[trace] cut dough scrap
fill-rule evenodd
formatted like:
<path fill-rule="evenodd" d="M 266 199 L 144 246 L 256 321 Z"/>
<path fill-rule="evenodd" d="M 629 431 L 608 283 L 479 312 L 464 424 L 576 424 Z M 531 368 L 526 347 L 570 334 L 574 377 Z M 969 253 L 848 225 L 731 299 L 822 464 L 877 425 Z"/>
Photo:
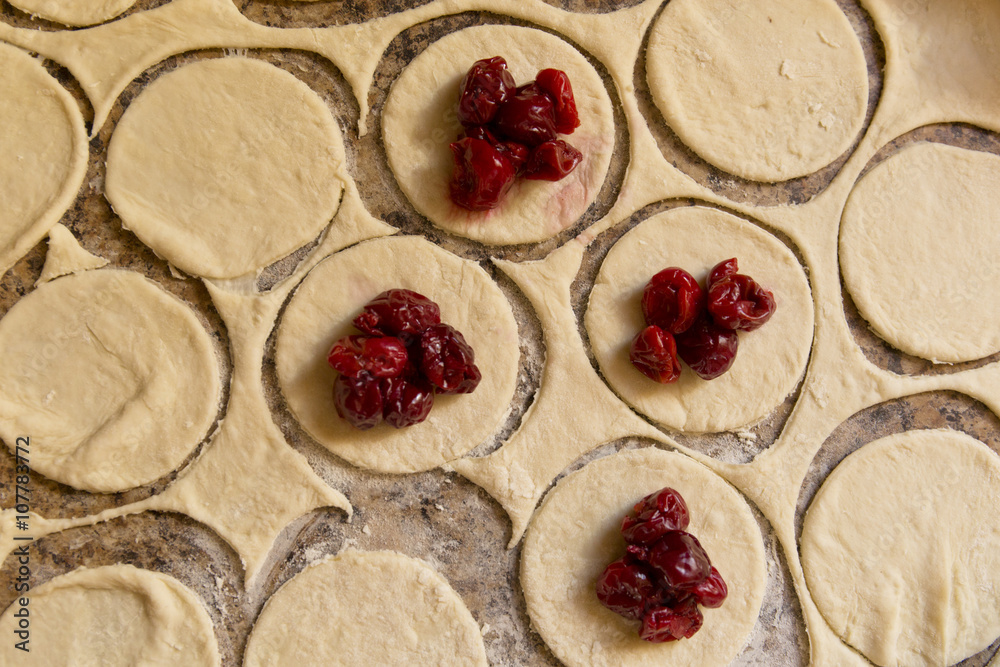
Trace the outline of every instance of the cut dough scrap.
<path fill-rule="evenodd" d="M 16 304 L 0 322 L 0 435 L 13 451 L 17 437 L 28 435 L 32 439 L 30 466 L 44 475 L 75 488 L 99 492 L 121 491 L 153 481 L 178 467 L 204 437 L 217 414 L 220 395 L 219 365 L 209 337 L 190 308 L 140 275 L 125 271 L 102 270 L 75 274 L 44 284 Z"/>
<path fill-rule="evenodd" d="M 880 163 L 859 181 L 850 195 L 843 216 L 840 240 L 841 265 L 845 283 L 860 312 L 882 338 L 901 351 L 938 362 L 959 362 L 982 358 L 1000 350 L 1000 261 L 1000 191 L 997 187 L 1000 156 L 936 143 L 915 143 Z"/>
<path fill-rule="evenodd" d="M 562 479 L 549 494 L 529 526 L 522 557 L 521 576 L 528 612 L 533 624 L 555 655 L 568 666 L 611 665 L 630 667 L 661 665 L 700 667 L 728 665 L 742 648 L 756 623 L 766 587 L 766 561 L 759 528 L 745 500 L 721 478 L 707 468 L 685 456 L 653 448 L 622 452 L 593 462 Z M 703 609 L 704 626 L 694 637 L 673 643 L 652 644 L 638 638 L 638 625 L 601 606 L 594 591 L 596 580 L 607 565 L 624 555 L 626 545 L 620 534 L 621 520 L 637 501 L 666 486 L 678 490 L 689 506 L 691 519 L 689 531 L 698 538 L 729 587 L 729 596 L 719 609 Z"/>
<path fill-rule="evenodd" d="M 14 0 L 10 4 L 17 8 L 34 16 L 72 26 L 86 26 L 105 22 L 119 15 L 134 5 L 136 0 Z"/>
<path fill-rule="evenodd" d="M 86 170 L 88 151 L 83 119 L 74 100 L 42 66 L 39 62 L 20 49 L 0 43 L 0 129 L 0 188 L 0 274 L 38 242 L 70 206 L 82 182 Z"/>
<path fill-rule="evenodd" d="M 41 274 L 35 285 L 41 284 L 62 276 L 87 270 L 102 268 L 108 264 L 108 260 L 96 256 L 83 249 L 71 232 L 61 224 L 56 224 L 50 231 L 45 263 Z"/>
<path fill-rule="evenodd" d="M 876 664 L 896 666 L 952 665 L 988 647 L 1000 633 L 1000 457 L 984 444 L 964 434 L 944 429 L 898 433 L 865 445 L 839 464 L 820 488 L 805 517 L 801 540 L 802 562 L 810 592 L 832 629 Z"/>
<path fill-rule="evenodd" d="M 792 0 L 771 0 L 749 3 L 732 0 L 674 0 L 666 6 L 651 32 L 646 58 L 648 83 L 655 103 L 680 139 L 705 160 L 732 174 L 757 181 L 774 182 L 805 176 L 832 162 L 848 149 L 864 124 L 868 100 L 868 75 L 864 53 L 848 20 L 833 0 L 803 3 Z"/>
<path fill-rule="evenodd" d="M 509 302 L 484 269 L 416 237 L 391 237 L 363 243 L 332 256 L 314 269 L 295 292 L 282 319 L 276 345 L 278 379 L 292 413 L 312 436 L 334 453 L 356 465 L 385 472 L 403 473 L 427 470 L 462 456 L 490 435 L 507 412 L 515 389 L 520 356 L 518 330 Z M 367 431 L 356 430 L 337 415 L 332 402 L 332 387 L 337 374 L 327 365 L 328 352 L 338 339 L 359 333 L 351 322 L 370 299 L 392 288 L 414 289 L 440 305 L 442 321 L 458 329 L 476 352 L 476 363 L 482 373 L 482 382 L 472 394 L 435 397 L 434 406 L 426 422 L 398 430 L 383 424 Z"/>
<path fill-rule="evenodd" d="M 339 177 L 345 158 L 338 126 L 323 100 L 296 77 L 263 61 L 240 57 L 205 60 L 184 66 L 155 80 L 131 103 L 114 132 L 109 146 L 106 187 L 108 198 L 129 229 L 161 256 L 187 273 L 212 278 L 234 278 L 259 270 L 315 238 L 330 221 L 338 207 L 343 184 Z"/>
<path fill-rule="evenodd" d="M 527 243 L 548 239 L 574 224 L 596 197 L 604 181 L 614 146 L 615 128 L 611 102 L 601 77 L 580 52 L 558 37 L 536 29 L 511 26 L 490 25 L 465 29 L 441 38 L 413 60 L 394 83 L 388 97 L 383 116 L 383 133 L 389 164 L 401 188 L 415 208 L 437 226 L 452 233 L 492 245 Z M 518 180 L 498 208 L 492 211 L 472 213 L 451 203 L 447 187 L 453 170 L 453 157 L 448 145 L 457 139 L 462 129 L 456 114 L 460 82 L 475 60 L 502 55 L 518 86 L 532 81 L 540 69 L 555 67 L 568 73 L 577 103 L 581 125 L 572 135 L 559 135 L 583 153 L 584 160 L 569 176 L 557 182 Z"/>
<path fill-rule="evenodd" d="M 461 599 L 444 578 L 424 562 L 395 552 L 348 552 L 314 563 L 290 580 L 271 597 L 255 624 L 246 648 L 245 667 L 279 666 L 298 667 L 381 665 L 485 667 L 487 663 L 482 637 L 477 623 Z"/>
<path fill-rule="evenodd" d="M 746 221 L 719 210 L 700 207 L 684 207 L 665 212 L 643 222 L 620 239 L 608 253 L 593 288 L 585 320 L 592 348 L 603 374 L 614 390 L 642 413 L 669 428 L 689 432 L 715 432 L 740 428 L 761 420 L 792 392 L 805 368 L 811 347 L 814 322 L 813 302 L 808 281 L 794 254 L 774 236 Z M 640 303 L 642 291 L 651 277 L 668 266 L 687 269 L 702 285 L 715 264 L 733 257 L 738 258 L 739 270 L 773 292 L 778 306 L 769 322 L 756 331 L 739 334 L 739 349 L 730 371 L 711 381 L 703 380 L 685 365 L 677 383 L 664 385 L 651 381 L 631 365 L 628 350 L 633 337 L 645 326 Z"/>
<path fill-rule="evenodd" d="M 197 596 L 173 577 L 120 564 L 92 569 L 82 568 L 55 578 L 32 590 L 29 595 L 30 640 L 27 653 L 14 648 L 18 619 L 13 615 L 22 608 L 16 599 L 0 618 L 0 631 L 8 639 L 0 644 L 0 663 L 8 665 L 74 665 L 80 667 L 110 667 L 195 665 L 202 667 L 219 666 L 221 662 L 211 619 Z"/>

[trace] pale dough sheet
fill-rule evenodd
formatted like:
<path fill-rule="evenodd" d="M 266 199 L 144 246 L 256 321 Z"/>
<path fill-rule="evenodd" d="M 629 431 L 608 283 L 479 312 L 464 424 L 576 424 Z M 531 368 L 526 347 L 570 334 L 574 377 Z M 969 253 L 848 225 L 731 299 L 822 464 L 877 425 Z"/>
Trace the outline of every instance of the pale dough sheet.
<path fill-rule="evenodd" d="M 68 518 L 30 516 L 39 570 L 49 578 L 34 594 L 63 600 L 53 622 L 92 623 L 85 607 L 110 617 L 163 601 L 134 643 L 159 660 L 162 632 L 193 657 L 169 664 L 219 664 L 212 626 L 194 596 L 161 575 L 119 567 L 51 577 L 105 552 L 50 553 L 43 536 L 150 510 L 191 516 L 242 571 L 237 603 L 219 612 L 227 622 L 243 614 L 244 631 L 224 630 L 237 648 L 256 617 L 247 657 L 262 660 L 296 632 L 344 639 L 305 648 L 329 661 L 366 654 L 383 628 L 368 599 L 400 633 L 371 664 L 420 650 L 429 663 L 646 664 L 763 664 L 777 653 L 795 665 L 803 641 L 815 666 L 887 665 L 986 663 L 1000 629 L 996 511 L 1000 474 L 997 452 L 958 433 L 913 431 L 866 444 L 836 467 L 812 502 L 799 540 L 795 506 L 804 481 L 840 425 L 873 406 L 927 392 L 966 397 L 1000 413 L 997 302 L 996 155 L 931 144 L 878 155 L 886 144 L 925 123 L 960 122 L 1000 131 L 999 6 L 992 0 L 863 0 L 849 15 L 871 23 L 887 58 L 882 76 L 836 2 L 648 0 L 609 14 L 568 12 L 537 0 L 439 0 L 368 22 L 317 28 L 274 28 L 249 21 L 230 0 L 174 0 L 89 30 L 37 30 L 0 24 L 0 146 L 17 159 L 0 161 L 0 269 L 20 261 L 3 280 L 9 305 L 0 324 L 0 435 L 8 445 L 30 430 L 34 472 L 83 490 L 108 491 L 148 484 L 190 462 L 140 501 L 105 502 L 100 514 L 69 504 Z M 585 125 L 568 138 L 586 158 L 568 182 L 522 184 L 494 214 L 458 217 L 441 194 L 449 174 L 455 85 L 472 61 L 503 52 L 520 84 L 548 65 L 570 72 Z M 351 432 L 334 417 L 325 354 L 367 300 L 389 287 L 410 287 L 440 302 L 444 319 L 472 341 L 485 380 L 475 394 L 441 399 L 427 423 L 406 431 Z M 619 543 L 610 528 L 639 496 L 675 484 L 691 505 L 695 529 L 730 584 L 731 597 L 695 638 L 667 647 L 643 644 L 588 593 Z M 707 383 L 688 376 L 673 387 L 652 386 L 627 365 L 622 350 L 638 327 L 637 292 L 656 270 L 679 264 L 701 278 L 713 264 L 731 257 L 777 295 L 778 312 L 763 329 L 744 335 L 732 374 Z M 348 522 L 354 497 L 375 499 L 356 514 L 385 509 L 371 488 L 396 482 L 419 502 L 444 465 L 479 485 L 511 518 L 501 531 L 515 547 L 530 522 L 517 577 L 515 552 L 506 560 L 514 589 L 499 603 L 470 576 L 456 594 L 441 575 L 481 537 L 473 530 L 434 546 L 403 538 L 395 545 Z M 54 228 L 44 269 L 33 247 L 73 204 L 104 193 L 128 232 L 89 220 L 101 207 L 80 206 L 68 228 L 103 239 L 135 235 L 172 266 L 205 282 L 178 278 L 224 326 L 233 374 L 220 379 L 215 347 L 194 310 L 140 275 L 167 268 L 149 253 L 127 265 L 114 244 L 81 248 L 70 231 Z M 437 245 L 373 219 L 357 186 L 355 151 L 371 120 L 379 98 L 387 200 L 405 196 Z M 853 147 L 853 153 L 817 196 L 801 204 L 772 207 L 731 201 L 714 190 L 720 179 L 794 180 L 832 163 Z M 845 317 L 844 287 L 875 330 L 901 352 L 964 365 L 908 375 L 865 354 Z M 605 184 L 617 132 L 629 153 L 604 217 L 536 262 L 524 245 L 557 237 L 578 222 Z M 393 40 L 412 27 L 468 11 L 495 12 L 534 26 L 496 25 L 463 28 L 411 50 Z M 688 436 L 756 438 L 755 424 L 780 416 L 776 435 L 749 464 L 727 463 Z M 309 88 L 310 71 L 264 63 L 276 51 L 319 53 L 353 102 Z M 322 563 L 295 576 L 263 606 L 269 578 L 284 569 L 311 521 L 337 537 L 301 557 Z M 95 156 L 107 156 L 106 184 L 88 149 L 78 102 L 28 52 L 64 65 L 94 109 Z M 722 172 L 706 181 L 684 174 L 646 126 L 664 120 L 683 145 Z M 780 612 L 795 615 L 798 634 L 780 636 L 758 611 L 780 578 L 790 582 Z M 119 98 L 135 79 L 164 59 L 212 48 L 263 50 L 250 53 L 202 52 Z M 0 556 L 11 552 L 20 533 L 9 495 L 0 514 Z M 379 80 L 380 61 L 405 53 L 407 64 L 393 81 Z M 110 577 L 94 604 L 82 577 Z M 527 349 L 541 366 L 533 377 L 518 378 Z M 556 657 L 532 645 L 526 615 Z M 639 438 L 643 449 L 588 458 Z M 907 525 L 883 552 L 884 526 Z M 443 530 L 425 506 L 421 519 L 436 538 Z M 492 634 L 476 626 L 494 613 L 502 620 Z M 939 509 L 928 511 L 920 493 L 933 488 Z M 367 549 L 324 560 L 353 541 Z M 97 2 L 75 6 L 101 21 Z M 663 118 L 646 119 L 639 95 Z M 867 117 L 869 90 L 882 92 Z M 210 587 L 197 595 L 221 604 Z"/>

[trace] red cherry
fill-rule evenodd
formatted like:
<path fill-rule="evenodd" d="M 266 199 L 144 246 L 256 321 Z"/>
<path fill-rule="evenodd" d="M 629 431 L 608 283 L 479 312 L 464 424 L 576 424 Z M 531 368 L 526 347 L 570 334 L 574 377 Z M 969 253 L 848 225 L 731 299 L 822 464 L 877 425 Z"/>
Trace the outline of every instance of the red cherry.
<path fill-rule="evenodd" d="M 708 556 L 696 538 L 691 534 L 681 530 L 667 532 L 650 548 L 649 563 L 668 586 L 675 588 L 686 588 L 701 582 L 710 574 L 711 564 Z"/>
<path fill-rule="evenodd" d="M 706 380 L 711 380 L 725 373 L 731 366 L 737 353 L 739 341 L 737 331 L 717 326 L 706 314 L 702 314 L 690 328 L 676 336 L 678 355 L 686 363 L 701 377 Z"/>
<path fill-rule="evenodd" d="M 666 331 L 675 334 L 681 333 L 690 327 L 704 307 L 704 293 L 701 287 L 691 274 L 679 267 L 670 267 L 661 271 L 652 277 L 644 288 L 641 303 L 643 314 L 648 325 L 655 325 Z"/>
<path fill-rule="evenodd" d="M 745 331 L 756 330 L 769 320 L 777 307 L 773 294 L 746 275 L 735 273 L 736 263 L 735 257 L 722 264 L 731 264 L 733 272 L 720 271 L 715 281 L 710 280 L 708 292 L 707 309 L 716 325 L 729 329 Z M 717 266 L 711 274 L 716 275 Z"/>
<path fill-rule="evenodd" d="M 465 136 L 484 140 L 488 142 L 502 155 L 508 159 L 516 172 L 520 173 L 529 157 L 530 149 L 522 144 L 512 141 L 502 141 L 484 125 L 474 125 L 465 127 Z"/>
<path fill-rule="evenodd" d="M 535 82 L 520 87 L 501 105 L 493 121 L 494 130 L 507 139 L 532 147 L 556 138 L 555 119 L 555 103 Z"/>
<path fill-rule="evenodd" d="M 631 545 L 651 545 L 670 531 L 678 530 L 685 531 L 689 524 L 689 510 L 682 496 L 674 489 L 667 487 L 645 497 L 634 506 L 633 511 L 623 519 L 621 530 L 623 538 Z"/>
<path fill-rule="evenodd" d="M 630 346 L 629 357 L 633 366 L 649 378 L 663 384 L 675 382 L 679 379 L 681 372 L 681 367 L 677 357 L 677 351 L 674 337 L 656 326 L 648 326 L 637 334 Z"/>
<path fill-rule="evenodd" d="M 361 313 L 353 321 L 354 326 L 366 333 L 377 336 L 394 336 L 404 338 L 409 338 L 419 334 L 428 327 L 440 323 L 440 310 L 437 304 L 427 297 L 415 291 L 404 289 L 391 289 L 380 294 L 366 304 Z"/>
<path fill-rule="evenodd" d="M 334 383 L 333 392 L 334 405 L 338 415 L 359 430 L 367 430 L 379 424 L 382 420 L 383 406 L 383 401 L 379 386 L 380 381 L 366 372 L 361 372 L 356 378 L 343 374 L 338 375 Z"/>
<path fill-rule="evenodd" d="M 691 637 L 702 627 L 703 617 L 695 602 L 689 597 L 671 606 L 660 606 L 651 608 L 642 616 L 642 625 L 639 632 L 640 638 L 646 641 L 657 643 L 663 643 Z"/>
<path fill-rule="evenodd" d="M 485 211 L 496 207 L 512 185 L 516 176 L 514 167 L 506 157 L 487 141 L 470 137 L 466 137 L 449 145 L 453 154 L 454 168 L 449 186 L 449 190 L 452 201 L 457 205 L 472 211 Z"/>
<path fill-rule="evenodd" d="M 395 337 L 380 336 L 376 337 L 358 336 L 349 336 L 336 342 L 328 356 L 329 365 L 339 372 L 356 378 L 360 372 L 365 371 L 376 377 L 383 378 L 398 376 L 406 366 L 408 359 L 407 349 L 402 341 Z"/>
<path fill-rule="evenodd" d="M 434 396 L 434 389 L 427 381 L 418 375 L 407 377 L 394 377 L 383 380 L 380 386 L 380 390 L 383 396 L 383 418 L 386 423 L 398 429 L 416 424 L 425 420 L 433 406 Z"/>
<path fill-rule="evenodd" d="M 709 576 L 689 589 L 690 593 L 697 599 L 698 603 L 707 608 L 717 608 L 722 605 L 728 594 L 728 588 L 719 571 L 713 566 L 711 568 Z"/>
<path fill-rule="evenodd" d="M 555 110 L 556 132 L 563 134 L 570 134 L 580 125 L 580 121 L 571 84 L 569 79 L 565 72 L 554 69 L 544 69 L 538 72 L 535 82 L 538 86 L 551 97 L 555 104 Z"/>
<path fill-rule="evenodd" d="M 582 160 L 582 153 L 566 142 L 560 139 L 543 142 L 532 150 L 524 169 L 525 178 L 531 180 L 559 181 L 574 170 Z"/>
<path fill-rule="evenodd" d="M 656 594 L 656 587 L 643 566 L 639 564 L 629 564 L 620 559 L 608 565 L 598 579 L 596 585 L 596 593 L 599 600 L 605 607 L 627 618 L 639 619 L 642 615 L 648 599 Z"/>
<path fill-rule="evenodd" d="M 485 124 L 492 120 L 501 104 L 506 100 L 515 89 L 515 81 L 507 69 L 507 65 L 503 57 L 497 57 L 476 61 L 469 70 L 460 86 L 461 93 L 458 109 L 458 119 L 464 124 Z"/>
<path fill-rule="evenodd" d="M 478 386 L 482 374 L 474 362 L 474 352 L 459 331 L 446 324 L 437 324 L 426 329 L 420 337 L 417 363 L 421 372 L 437 389 L 438 393 L 447 394 L 471 393 Z"/>

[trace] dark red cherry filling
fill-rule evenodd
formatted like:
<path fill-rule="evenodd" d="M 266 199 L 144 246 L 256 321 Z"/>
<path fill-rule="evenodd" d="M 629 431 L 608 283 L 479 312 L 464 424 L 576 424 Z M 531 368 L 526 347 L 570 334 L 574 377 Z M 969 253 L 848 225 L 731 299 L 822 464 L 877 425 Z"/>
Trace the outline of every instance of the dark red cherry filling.
<path fill-rule="evenodd" d="M 540 70 L 537 80 L 516 88 L 503 58 L 499 56 L 475 62 L 461 83 L 458 116 L 464 127 L 462 136 L 450 146 L 453 156 L 454 167 L 449 185 L 449 195 L 457 206 L 473 211 L 486 211 L 499 206 L 519 174 L 530 180 L 559 181 L 574 170 L 582 160 L 582 153 L 556 135 L 572 133 L 580 123 L 571 84 L 565 72 L 553 69 Z"/>
<path fill-rule="evenodd" d="M 670 267 L 659 272 L 650 279 L 643 291 L 641 302 L 643 314 L 648 325 L 655 325 L 673 334 L 681 333 L 691 326 L 700 312 L 704 309 L 704 292 L 694 277 L 682 268 Z"/>
<path fill-rule="evenodd" d="M 629 619 L 640 621 L 639 638 L 654 643 L 670 642 L 692 637 L 702 626 L 704 621 L 699 605 L 710 609 L 721 606 L 729 592 L 720 572 L 712 566 L 708 555 L 697 539 L 685 530 L 689 524 L 689 512 L 685 501 L 675 489 L 665 488 L 640 500 L 622 522 L 622 535 L 627 543 L 626 554 L 606 567 L 597 580 L 595 590 L 599 601 L 607 608 Z"/>
<path fill-rule="evenodd" d="M 751 277 L 738 273 L 737 258 L 732 258 L 716 265 L 709 273 L 707 295 L 691 274 L 678 267 L 667 268 L 654 275 L 643 289 L 641 305 L 647 326 L 631 344 L 630 359 L 637 369 L 651 379 L 662 382 L 661 377 L 669 376 L 661 369 L 666 367 L 666 352 L 653 345 L 655 338 L 648 331 L 654 327 L 673 334 L 677 356 L 704 380 L 711 380 L 725 373 L 734 362 L 739 342 L 737 331 L 752 331 L 763 325 L 773 314 L 776 303 L 772 293 L 758 284 Z"/>
<path fill-rule="evenodd" d="M 752 331 L 757 329 L 769 320 L 776 308 L 776 303 L 772 293 L 761 286 L 749 276 L 738 273 L 737 259 L 733 258 L 716 266 L 709 276 L 707 308 L 714 322 L 721 327 L 743 331 Z"/>
<path fill-rule="evenodd" d="M 738 349 L 739 339 L 736 331 L 718 326 L 706 314 L 702 314 L 690 328 L 676 337 L 678 355 L 692 370 L 705 380 L 710 380 L 720 376 L 732 366 Z"/>
<path fill-rule="evenodd" d="M 516 87 L 513 77 L 507 69 L 506 61 L 499 56 L 475 62 L 466 75 L 461 84 L 461 91 L 458 112 L 459 121 L 467 125 L 482 125 L 492 121 L 501 105 L 508 99 Z"/>
<path fill-rule="evenodd" d="M 334 406 L 338 415 L 356 428 L 364 430 L 383 422 L 398 429 L 425 421 L 432 408 L 435 394 L 471 393 L 481 381 L 481 372 L 474 362 L 474 351 L 459 331 L 440 321 L 440 310 L 437 304 L 419 293 L 404 289 L 393 289 L 380 294 L 368 303 L 353 323 L 368 335 L 353 335 L 342 338 L 334 344 L 328 356 L 329 365 L 339 373 L 333 385 Z"/>
<path fill-rule="evenodd" d="M 677 351 L 674 337 L 656 326 L 648 326 L 637 334 L 630 347 L 630 360 L 634 367 L 651 379 L 664 384 L 677 381 L 681 373 L 681 367 L 677 357 Z"/>

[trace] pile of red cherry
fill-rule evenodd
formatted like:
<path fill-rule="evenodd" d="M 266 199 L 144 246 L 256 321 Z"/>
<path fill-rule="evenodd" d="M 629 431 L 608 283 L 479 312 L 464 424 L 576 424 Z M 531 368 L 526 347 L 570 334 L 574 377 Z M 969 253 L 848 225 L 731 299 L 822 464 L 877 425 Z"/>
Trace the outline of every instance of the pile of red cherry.
<path fill-rule="evenodd" d="M 382 293 L 367 304 L 352 322 L 363 334 L 348 336 L 337 341 L 329 353 L 328 362 L 339 374 L 334 383 L 333 396 L 337 414 L 358 429 L 368 429 L 384 422 L 398 429 L 425 420 L 433 405 L 435 394 L 461 394 L 473 392 L 481 380 L 481 372 L 474 362 L 474 352 L 459 331 L 441 322 L 439 306 L 427 297 L 407 289 L 393 289 Z"/>
<path fill-rule="evenodd" d="M 539 71 L 534 82 L 517 87 L 504 59 L 497 56 L 475 62 L 461 83 L 458 117 L 464 129 L 458 140 L 450 145 L 454 160 L 454 169 L 449 187 L 451 199 L 456 205 L 472 211 L 482 211 L 495 208 L 519 176 L 532 180 L 558 181 L 573 171 L 582 159 L 582 154 L 567 142 L 556 138 L 558 134 L 570 134 L 581 124 L 568 76 L 560 70 L 546 69 Z"/>
<path fill-rule="evenodd" d="M 625 557 L 611 563 L 597 580 L 596 593 L 599 600 L 607 608 L 629 619 L 641 621 L 639 637 L 649 642 L 662 643 L 692 637 L 703 625 L 703 616 L 698 605 L 713 609 L 721 606 L 729 592 L 725 582 L 696 538 L 685 530 L 689 524 L 689 511 L 681 495 L 672 488 L 665 488 L 643 498 L 623 520 L 621 532 L 627 544 Z"/>
<path fill-rule="evenodd" d="M 649 378 L 661 383 L 670 383 L 678 380 L 682 370 L 677 356 L 703 379 L 711 380 L 725 373 L 732 366 L 738 347 L 738 331 L 753 331 L 768 321 L 777 306 L 773 294 L 748 276 L 738 273 L 737 259 L 733 258 L 717 264 L 709 274 L 706 293 L 690 273 L 680 268 L 670 267 L 654 275 L 644 288 L 641 303 L 646 326 L 633 340 L 630 349 L 630 360 L 637 369 Z"/>

